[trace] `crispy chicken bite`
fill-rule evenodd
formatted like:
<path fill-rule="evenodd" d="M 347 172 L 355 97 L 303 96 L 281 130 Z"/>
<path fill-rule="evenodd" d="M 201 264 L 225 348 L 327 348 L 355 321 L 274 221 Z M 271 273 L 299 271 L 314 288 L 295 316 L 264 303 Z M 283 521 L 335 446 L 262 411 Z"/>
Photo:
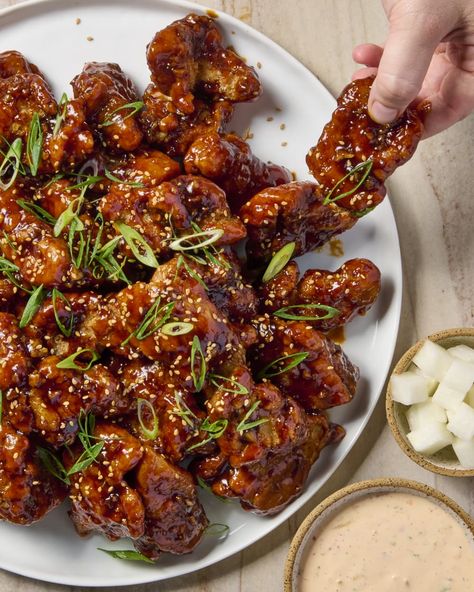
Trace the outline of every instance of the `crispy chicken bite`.
<path fill-rule="evenodd" d="M 191 14 L 186 17 L 173 23 L 157 33 L 147 48 L 147 59 L 153 82 L 163 94 L 169 96 L 176 107 L 183 113 L 191 113 L 195 111 L 194 99 L 196 95 L 209 97 L 215 100 L 222 99 L 234 102 L 243 102 L 255 99 L 261 94 L 261 87 L 255 70 L 249 66 L 232 50 L 224 48 L 222 36 L 213 19 L 209 17 Z"/>
<path fill-rule="evenodd" d="M 177 466 L 172 464 L 162 455 L 156 452 L 149 446 L 144 446 L 144 453 L 136 472 L 136 490 L 142 498 L 145 511 L 145 530 L 143 535 L 134 542 L 136 549 L 148 557 L 156 560 L 162 552 L 181 554 L 191 552 L 200 541 L 208 524 L 208 520 L 197 495 L 197 490 L 192 477 L 188 472 Z"/>
<path fill-rule="evenodd" d="M 83 470 L 70 476 L 71 483 L 70 496 L 72 508 L 69 514 L 79 535 L 84 536 L 97 531 L 112 541 L 126 536 L 135 539 L 143 535 L 144 529 L 145 509 L 141 498 L 135 489 L 128 484 L 126 478 L 143 457 L 143 449 L 139 441 L 123 429 L 113 424 L 98 423 L 93 433 L 94 443 L 102 441 L 104 444 L 96 460 Z M 70 470 L 83 451 L 78 443 L 73 449 L 73 458 L 65 452 L 64 459 L 66 469 Z"/>
<path fill-rule="evenodd" d="M 259 343 L 249 351 L 249 360 L 256 375 L 269 378 L 287 395 L 294 397 L 306 411 L 317 411 L 348 403 L 354 396 L 359 375 L 359 369 L 352 364 L 340 347 L 327 337 L 304 322 L 285 322 L 264 317 L 254 322 L 259 334 Z M 296 357 L 299 353 L 299 363 Z"/>
<path fill-rule="evenodd" d="M 21 387 L 25 385 L 31 368 L 31 362 L 27 350 L 23 336 L 19 327 L 18 322 L 14 315 L 0 312 L 0 391 L 4 390 L 11 387 Z"/>
<path fill-rule="evenodd" d="M 246 247 L 249 266 L 257 267 L 269 261 L 274 253 L 289 242 L 295 242 L 295 257 L 322 245 L 332 237 L 350 229 L 358 219 L 336 203 L 324 204 L 324 196 L 315 183 L 305 182 L 295 182 L 263 190 L 248 201 L 241 209 L 239 214 L 247 230 L 248 240 Z"/>
<path fill-rule="evenodd" d="M 84 66 L 82 73 L 75 77 L 71 83 L 75 98 L 80 99 L 84 102 L 88 121 L 100 135 L 107 148 L 113 151 L 132 151 L 140 147 L 143 137 L 136 114 L 139 99 L 137 91 L 133 82 L 122 70 L 118 64 L 91 62 Z"/>
<path fill-rule="evenodd" d="M 180 164 L 159 150 L 154 150 L 147 148 L 143 148 L 128 155 L 119 162 L 113 166 L 113 174 L 119 178 L 129 183 L 143 185 L 147 187 L 154 187 L 159 185 L 165 181 L 169 181 L 180 175 L 182 171 Z"/>
<path fill-rule="evenodd" d="M 231 102 L 223 100 L 212 102 L 194 98 L 194 111 L 190 113 L 182 113 L 173 103 L 170 98 L 162 93 L 154 84 L 150 84 L 145 91 L 143 98 L 144 107 L 140 114 L 140 122 L 147 140 L 150 144 L 158 146 L 171 156 L 184 156 L 189 147 L 196 138 L 215 132 L 220 133 L 224 132 L 234 112 L 234 108 Z"/>
<path fill-rule="evenodd" d="M 423 122 L 430 106 L 426 103 L 408 108 L 394 123 L 383 125 L 375 123 L 368 114 L 368 99 L 374 76 L 363 79 L 355 80 L 345 87 L 339 98 L 331 120 L 325 127 L 317 145 L 309 151 L 307 158 L 308 167 L 320 185 L 324 193 L 328 194 L 337 184 L 337 190 L 330 196 L 340 206 L 358 214 L 373 208 L 385 197 L 384 182 L 395 170 L 411 158 L 422 136 L 424 128 Z M 369 173 L 358 189 L 358 185 L 364 176 L 364 172 Z M 354 168 L 362 166 L 359 170 L 350 175 Z"/>
<path fill-rule="evenodd" d="M 345 324 L 358 315 L 363 315 L 369 310 L 379 295 L 381 284 L 380 272 L 376 265 L 366 259 L 353 259 L 346 262 L 336 271 L 313 269 L 306 271 L 302 279 L 299 279 L 298 265 L 293 261 L 271 280 L 260 287 L 259 295 L 263 311 L 269 313 L 274 312 L 282 308 L 290 307 L 286 314 L 304 317 L 323 317 L 329 314 L 329 318 L 321 320 L 307 318 L 303 319 L 306 323 L 321 331 L 326 332 Z M 329 311 L 311 306 L 320 305 L 332 307 L 336 311 Z"/>
<path fill-rule="evenodd" d="M 42 75 L 38 68 L 27 60 L 20 52 L 12 50 L 10 51 L 5 51 L 0 53 L 0 78 L 8 78 L 18 74 L 23 74 L 28 73 Z"/>
<path fill-rule="evenodd" d="M 29 525 L 41 519 L 64 500 L 66 493 L 64 485 L 48 473 L 40 461 L 35 447 L 25 435 L 14 428 L 4 416 L 0 425 L 0 519 L 23 525 Z"/>
<path fill-rule="evenodd" d="M 284 395 L 277 387 L 267 381 L 256 386 L 248 369 L 242 365 L 237 365 L 232 368 L 227 364 L 221 368 L 211 384 L 206 390 L 209 422 L 226 422 L 225 430 L 216 441 L 219 448 L 219 455 L 196 460 L 191 467 L 195 474 L 209 483 L 216 494 L 224 497 L 239 498 L 242 508 L 264 514 L 270 514 L 280 511 L 293 499 L 300 494 L 310 469 L 322 448 L 334 437 L 336 428 L 331 428 L 323 415 L 315 417 L 308 416 L 301 407 L 292 397 Z"/>
<path fill-rule="evenodd" d="M 225 190 L 232 211 L 237 213 L 245 202 L 262 189 L 288 183 L 291 179 L 290 172 L 283 167 L 270 163 L 265 163 L 253 154 L 248 144 L 235 134 L 229 134 L 223 137 L 216 132 L 203 135 L 197 138 L 190 147 L 184 159 L 185 172 L 199 174 L 212 180 Z"/>

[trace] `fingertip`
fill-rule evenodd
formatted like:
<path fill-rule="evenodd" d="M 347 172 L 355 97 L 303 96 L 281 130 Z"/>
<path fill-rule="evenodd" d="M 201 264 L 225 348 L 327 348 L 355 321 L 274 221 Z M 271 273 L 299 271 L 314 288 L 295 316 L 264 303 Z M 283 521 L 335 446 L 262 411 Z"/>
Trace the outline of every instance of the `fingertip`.
<path fill-rule="evenodd" d="M 357 63 L 364 64 L 371 67 L 377 66 L 380 61 L 381 57 L 383 53 L 383 48 L 377 45 L 373 44 L 361 44 L 353 48 L 352 54 L 353 60 Z"/>
<path fill-rule="evenodd" d="M 368 109 L 369 115 L 376 123 L 381 124 L 387 124 L 392 122 L 398 117 L 398 113 L 397 109 L 392 108 L 385 105 L 378 100 L 369 101 Z"/>
<path fill-rule="evenodd" d="M 377 68 L 373 67 L 365 67 L 357 70 L 353 73 L 351 77 L 352 81 L 365 78 L 376 75 L 377 73 Z"/>

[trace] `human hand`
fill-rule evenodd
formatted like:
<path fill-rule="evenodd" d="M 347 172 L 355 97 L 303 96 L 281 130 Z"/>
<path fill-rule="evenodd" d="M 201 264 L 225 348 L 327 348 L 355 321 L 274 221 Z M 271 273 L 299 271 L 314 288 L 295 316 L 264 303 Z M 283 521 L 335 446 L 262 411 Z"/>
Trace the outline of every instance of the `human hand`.
<path fill-rule="evenodd" d="M 468 115 L 474 110 L 474 0 L 382 0 L 389 22 L 389 34 L 384 47 L 372 44 L 363 44 L 354 48 L 353 57 L 356 62 L 367 66 L 355 72 L 353 79 L 376 74 L 369 100 L 369 113 L 374 120 L 380 123 L 392 122 L 412 101 L 426 99 L 432 103 L 432 111 L 427 117 L 424 137 L 429 137 L 447 128 Z"/>

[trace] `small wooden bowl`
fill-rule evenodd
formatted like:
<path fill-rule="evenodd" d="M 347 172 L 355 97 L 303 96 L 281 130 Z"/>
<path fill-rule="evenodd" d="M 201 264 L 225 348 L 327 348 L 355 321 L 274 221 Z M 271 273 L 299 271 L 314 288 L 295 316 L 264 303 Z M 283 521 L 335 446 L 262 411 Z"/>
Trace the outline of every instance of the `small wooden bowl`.
<path fill-rule="evenodd" d="M 446 448 L 433 455 L 424 455 L 414 450 L 406 437 L 409 427 L 405 416 L 406 406 L 393 401 L 391 385 L 389 381 L 386 396 L 386 412 L 388 423 L 399 446 L 409 458 L 425 469 L 438 474 L 457 477 L 474 477 L 474 469 L 468 469 L 461 467 L 452 449 Z M 447 348 L 462 344 L 474 348 L 474 328 L 457 328 L 440 331 L 419 341 L 404 354 L 395 367 L 392 374 L 401 374 L 410 368 L 414 356 L 419 350 L 427 339 Z"/>
<path fill-rule="evenodd" d="M 465 528 L 467 533 L 471 534 L 474 541 L 474 519 L 455 502 L 441 492 L 422 483 L 398 478 L 384 478 L 382 479 L 364 481 L 352 484 L 334 493 L 317 506 L 305 519 L 296 533 L 291 543 L 285 567 L 284 582 L 284 592 L 298 592 L 298 579 L 300 565 L 307 542 L 317 535 L 319 528 L 324 527 L 333 512 L 339 511 L 342 507 L 355 501 L 366 495 L 382 493 L 397 492 L 409 493 L 429 498 L 448 512 Z M 317 582 L 315 582 L 315 592 L 325 592 L 317 588 Z"/>

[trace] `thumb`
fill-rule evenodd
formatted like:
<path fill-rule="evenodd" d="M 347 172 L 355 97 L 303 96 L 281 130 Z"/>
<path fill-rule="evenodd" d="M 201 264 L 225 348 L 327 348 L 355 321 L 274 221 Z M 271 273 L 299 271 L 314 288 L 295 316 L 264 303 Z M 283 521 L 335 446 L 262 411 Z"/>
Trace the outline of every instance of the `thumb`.
<path fill-rule="evenodd" d="M 436 47 L 447 32 L 442 21 L 427 15 L 415 14 L 406 10 L 397 15 L 393 11 L 390 15 L 390 30 L 378 68 L 378 72 L 372 87 L 369 99 L 369 113 L 376 122 L 384 124 L 393 121 L 417 96 L 421 88 Z"/>

